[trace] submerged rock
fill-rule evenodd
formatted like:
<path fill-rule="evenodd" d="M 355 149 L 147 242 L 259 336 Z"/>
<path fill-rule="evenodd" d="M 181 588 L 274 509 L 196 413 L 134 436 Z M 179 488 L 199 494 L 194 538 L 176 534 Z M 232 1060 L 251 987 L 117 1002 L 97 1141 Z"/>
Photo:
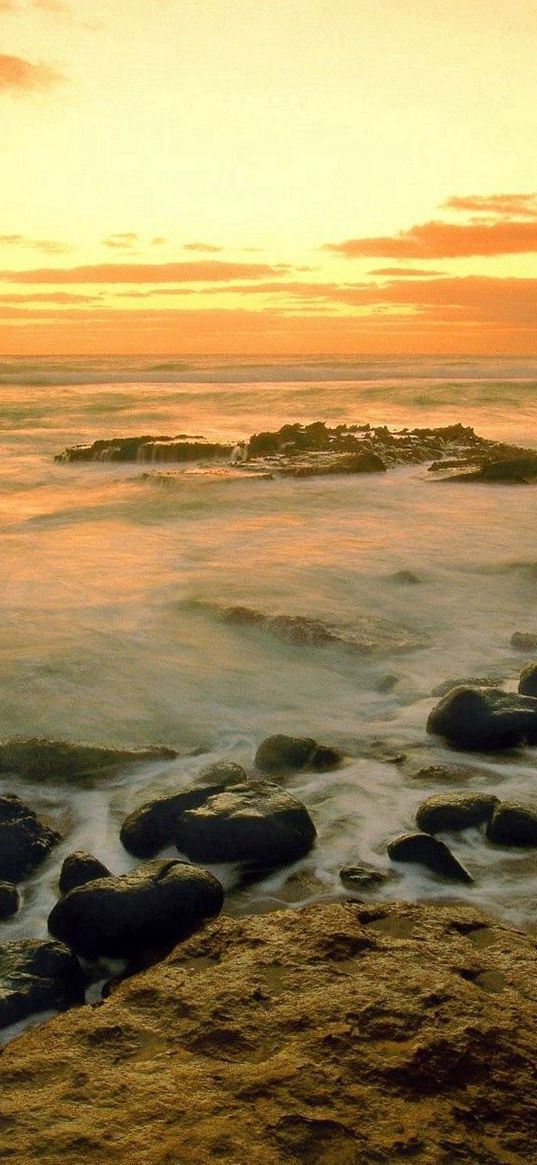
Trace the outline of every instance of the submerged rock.
<path fill-rule="evenodd" d="M 79 963 L 70 950 L 59 942 L 49 941 L 21 940 L 0 944 L 0 1027 L 6 1027 L 38 1012 L 51 1009 L 62 1010 L 74 1004 L 84 1002 L 84 982 Z"/>
<path fill-rule="evenodd" d="M 227 862 L 246 863 L 254 869 L 269 869 L 296 861 L 310 850 L 316 838 L 315 827 L 304 805 L 278 786 L 259 781 L 232 786 L 211 796 L 201 806 L 183 812 L 177 824 L 176 833 L 177 848 L 193 860 L 212 863 Z"/>
<path fill-rule="evenodd" d="M 292 737 L 282 734 L 276 734 L 264 740 L 257 750 L 254 763 L 257 769 L 269 773 L 279 773 L 308 768 L 317 771 L 335 768 L 342 764 L 343 754 L 337 749 L 323 745 L 311 738 Z"/>
<path fill-rule="evenodd" d="M 401 836 L 389 843 L 387 850 L 391 861 L 419 864 L 451 881 L 463 883 L 473 883 L 473 878 L 469 873 L 454 856 L 449 849 L 443 842 L 427 833 L 414 833 Z"/>
<path fill-rule="evenodd" d="M 386 472 L 387 467 L 383 459 L 370 450 L 352 454 L 331 454 L 323 457 L 317 456 L 306 459 L 295 459 L 284 466 L 280 466 L 279 471 L 282 475 L 298 478 L 344 474 L 366 474 L 382 472 Z"/>
<path fill-rule="evenodd" d="M 450 480 L 458 482 L 508 483 L 519 484 L 529 484 L 537 478 L 537 453 L 528 452 L 514 457 L 503 457 L 499 459 L 486 460 L 478 469 L 451 477 Z"/>
<path fill-rule="evenodd" d="M 287 643 L 301 647 L 325 648 L 330 647 L 338 648 L 346 653 L 368 656 L 407 652 L 422 646 L 427 642 L 424 634 L 375 616 L 367 615 L 357 615 L 352 624 L 338 624 L 302 615 L 272 615 L 244 606 L 225 607 L 209 604 L 198 604 L 195 606 L 215 611 L 221 619 L 227 623 L 248 628 L 258 628 Z"/>
<path fill-rule="evenodd" d="M 479 689 L 466 686 L 461 686 L 450 691 L 431 712 L 427 721 L 427 732 L 442 736 L 455 747 L 480 751 L 508 749 L 524 743 L 537 743 L 537 699 L 505 692 L 495 688 Z"/>
<path fill-rule="evenodd" d="M 531 652 L 537 650 L 537 633 L 529 632 L 521 632 L 517 631 L 511 636 L 510 645 L 516 650 L 527 652 Z"/>
<path fill-rule="evenodd" d="M 494 676 L 492 677 L 470 677 L 454 678 L 443 681 L 434 687 L 431 692 L 432 697 L 442 696 L 446 694 L 456 687 L 486 688 L 497 687 L 502 684 L 503 680 L 502 676 Z"/>
<path fill-rule="evenodd" d="M 14 794 L 0 795 L 0 878 L 13 882 L 20 881 L 31 873 L 46 857 L 51 849 L 60 839 L 60 834 L 41 823 L 34 812 L 29 808 Z"/>
<path fill-rule="evenodd" d="M 207 871 L 178 860 L 156 861 L 148 863 L 129 874 L 101 878 L 72 890 L 59 900 L 49 916 L 48 925 L 51 934 L 69 945 L 79 955 L 89 959 L 102 957 L 132 958 L 146 952 L 169 949 L 208 919 L 218 914 L 223 904 L 223 890 L 216 878 Z"/>
<path fill-rule="evenodd" d="M 66 856 L 64 860 L 60 871 L 59 884 L 60 893 L 64 894 L 77 887 L 99 878 L 111 876 L 111 872 L 101 861 L 85 851 L 76 851 Z"/>
<path fill-rule="evenodd" d="M 236 919 L 221 917 L 142 975 L 124 981 L 99 1008 L 79 1008 L 18 1039 L 0 1056 L 0 1085 L 6 1142 L 13 1162 L 46 1165 L 84 1161 L 89 1165 L 132 1165 L 132 1161 L 204 1165 L 221 1160 L 243 1165 L 382 1165 L 405 1159 L 416 1165 L 498 1163 L 527 1165 L 534 1160 L 537 1105 L 534 1083 L 537 1017 L 535 989 L 537 955 L 532 937 L 494 922 L 476 910 L 449 905 L 358 904 L 347 902 Z"/>
<path fill-rule="evenodd" d="M 349 890 L 358 893 L 377 889 L 392 879 L 394 875 L 392 871 L 384 870 L 365 864 L 358 865 L 346 865 L 339 872 L 339 877 L 344 887 Z"/>
<path fill-rule="evenodd" d="M 489 822 L 500 799 L 493 794 L 467 793 L 454 793 L 434 794 L 419 806 L 416 816 L 416 821 L 421 831 L 432 834 L 444 831 L 458 831 Z"/>
<path fill-rule="evenodd" d="M 4 920 L 16 914 L 19 908 L 20 902 L 20 896 L 16 886 L 8 881 L 0 881 L 0 920 Z"/>
<path fill-rule="evenodd" d="M 131 813 L 123 822 L 120 832 L 121 841 L 127 851 L 137 857 L 143 858 L 154 857 L 163 847 L 175 843 L 177 827 L 183 813 L 187 810 L 196 808 L 204 804 L 210 796 L 220 792 L 229 785 L 240 784 L 248 781 L 248 776 L 241 766 L 229 762 L 225 762 L 210 766 L 200 776 L 200 783 L 189 785 L 178 792 L 163 795 L 147 802 Z"/>
<path fill-rule="evenodd" d="M 71 741 L 16 737 L 0 741 L 0 770 L 17 773 L 25 777 L 46 780 L 63 780 L 118 766 L 173 759 L 177 756 L 176 750 L 162 746 L 150 746 L 146 748 L 124 749 L 98 746 Z"/>
<path fill-rule="evenodd" d="M 537 809 L 528 805 L 512 801 L 507 801 L 498 803 L 488 827 L 487 835 L 490 840 L 504 845 L 517 846 L 537 846 Z"/>
<path fill-rule="evenodd" d="M 537 697 L 537 663 L 530 663 L 521 673 L 518 685 L 518 692 L 527 696 Z"/>
<path fill-rule="evenodd" d="M 78 445 L 67 448 L 54 459 L 60 463 L 100 461 L 105 462 L 187 462 L 208 459 L 229 457 L 233 448 L 232 444 L 211 443 L 202 438 L 190 437 L 184 433 L 176 437 L 146 435 L 122 438 L 100 439 L 89 445 Z"/>

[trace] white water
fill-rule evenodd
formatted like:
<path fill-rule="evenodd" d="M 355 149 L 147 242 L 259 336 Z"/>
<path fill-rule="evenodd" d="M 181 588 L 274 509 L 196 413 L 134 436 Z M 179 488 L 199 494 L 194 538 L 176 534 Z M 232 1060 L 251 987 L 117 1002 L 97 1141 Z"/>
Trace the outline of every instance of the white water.
<path fill-rule="evenodd" d="M 18 918 L 2 925 L 1 938 L 44 937 L 62 857 L 77 847 L 88 849 L 119 873 L 134 865 L 118 843 L 118 826 L 128 810 L 154 792 L 186 783 L 209 762 L 225 756 L 249 766 L 262 737 L 279 731 L 345 742 L 356 752 L 364 736 L 387 740 L 412 753 L 416 768 L 442 761 L 481 771 L 457 788 L 488 790 L 536 804 L 537 749 L 491 758 L 450 753 L 423 732 L 434 686 L 451 677 L 500 675 L 513 687 L 526 657 L 510 649 L 510 637 L 515 630 L 537 630 L 536 487 L 435 484 L 422 465 L 372 477 L 234 481 L 188 472 L 173 490 L 142 479 L 137 465 L 57 465 L 52 458 L 67 445 L 116 435 L 188 432 L 235 439 L 289 421 L 363 422 L 420 425 L 470 422 L 480 434 L 537 446 L 537 366 L 529 361 L 358 361 L 268 362 L 169 361 L 146 361 L 6 361 L 0 368 L 0 571 L 0 733 L 60 737 L 123 745 L 172 744 L 184 755 L 179 760 L 87 786 L 39 785 L 2 775 L 0 789 L 14 792 L 62 830 L 64 841 L 22 889 L 24 902 Z M 418 803 L 446 786 L 419 783 L 395 765 L 354 757 L 338 773 L 297 775 L 285 785 L 306 803 L 318 827 L 319 844 L 304 862 L 292 896 L 296 902 L 344 893 L 337 877 L 343 863 L 367 861 L 384 868 L 386 840 L 412 827 Z M 365 614 L 380 616 L 425 634 L 427 646 L 404 655 L 363 658 L 328 649 L 291 646 L 256 630 L 223 624 L 209 607 L 216 602 L 348 623 Z M 446 839 L 477 880 L 455 894 L 511 921 L 532 927 L 537 884 L 535 853 L 491 847 L 477 830 Z M 290 897 L 287 869 L 229 901 L 232 910 L 264 909 Z M 453 888 L 414 868 L 381 892 L 390 897 L 453 898 Z M 401 586 L 391 576 L 410 569 L 422 579 L 419 586 Z M 398 678 L 388 695 L 377 690 L 388 674 Z"/>

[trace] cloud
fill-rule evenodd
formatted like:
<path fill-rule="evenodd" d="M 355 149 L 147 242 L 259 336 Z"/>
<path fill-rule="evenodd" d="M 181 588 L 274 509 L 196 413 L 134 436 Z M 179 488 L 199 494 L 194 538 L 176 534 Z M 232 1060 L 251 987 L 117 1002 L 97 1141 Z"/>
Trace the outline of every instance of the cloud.
<path fill-rule="evenodd" d="M 167 241 L 166 237 L 160 236 L 152 238 L 151 243 L 152 246 L 159 246 L 165 244 Z"/>
<path fill-rule="evenodd" d="M 184 243 L 182 248 L 189 251 L 213 253 L 221 252 L 225 249 L 224 247 L 208 243 L 198 242 Z"/>
<path fill-rule="evenodd" d="M 537 218 L 537 193 L 526 193 L 524 194 L 508 194 L 461 196 L 455 196 L 448 199 L 443 205 L 447 209 L 468 213 L 485 214 L 510 218 Z"/>
<path fill-rule="evenodd" d="M 0 270 L 0 281 L 18 283 L 34 283 L 73 284 L 94 283 L 100 284 L 133 283 L 225 282 L 237 278 L 253 280 L 273 275 L 277 277 L 290 269 L 285 265 L 252 264 L 244 263 L 228 263 L 217 260 L 160 264 L 102 264 L 64 268 L 45 268 L 26 270 Z"/>
<path fill-rule="evenodd" d="M 0 54 L 0 91 L 11 92 L 17 94 L 46 90 L 64 80 L 63 75 L 46 65 L 33 63 L 17 56 Z"/>
<path fill-rule="evenodd" d="M 74 249 L 70 245 L 54 240 L 42 240 L 32 239 L 19 234 L 7 234 L 5 235 L 0 235 L 0 246 L 12 246 L 26 248 L 52 254 L 66 253 Z"/>
<path fill-rule="evenodd" d="M 136 245 L 138 241 L 138 234 L 131 232 L 114 233 L 102 241 L 104 245 L 111 248 L 124 249 L 129 249 Z"/>
<path fill-rule="evenodd" d="M 376 276 L 397 278 L 398 277 L 436 277 L 444 274 L 442 271 L 417 268 L 383 267 L 384 268 L 378 268 L 368 271 L 368 276 Z"/>
<path fill-rule="evenodd" d="M 448 258 L 537 252 L 537 222 L 503 221 L 489 223 L 450 224 L 440 221 L 432 221 L 415 226 L 394 236 L 367 237 L 326 244 L 322 249 L 348 258 L 365 257 L 382 257 L 400 259 Z"/>
<path fill-rule="evenodd" d="M 61 292 L 51 292 L 49 293 L 16 293 L 0 295 L 0 303 L 7 305 L 15 305 L 33 303 L 48 303 L 58 305 L 85 304 L 94 304 L 100 302 L 100 296 L 96 294 L 89 295 Z"/>

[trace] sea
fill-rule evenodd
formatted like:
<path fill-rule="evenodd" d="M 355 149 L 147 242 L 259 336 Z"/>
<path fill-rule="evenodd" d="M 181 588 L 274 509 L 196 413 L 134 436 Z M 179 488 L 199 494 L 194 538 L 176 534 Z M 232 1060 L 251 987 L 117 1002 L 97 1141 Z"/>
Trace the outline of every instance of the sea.
<path fill-rule="evenodd" d="M 194 358 L 6 358 L 0 364 L 0 689 L 0 735 L 60 738 L 120 746 L 172 745 L 179 758 L 76 783 L 34 782 L 1 773 L 0 791 L 15 793 L 62 833 L 63 840 L 23 887 L 20 914 L 1 925 L 1 939 L 44 938 L 62 857 L 76 849 L 89 850 L 119 874 L 137 864 L 122 850 L 117 831 L 127 812 L 153 795 L 188 784 L 211 762 L 229 758 L 251 768 L 258 743 L 276 732 L 342 745 L 348 759 L 336 772 L 299 772 L 283 782 L 306 805 L 318 829 L 318 845 L 299 863 L 230 895 L 225 909 L 238 915 L 344 897 L 339 871 L 344 865 L 366 863 L 387 870 L 386 842 L 414 828 L 416 808 L 428 796 L 447 789 L 487 791 L 537 805 L 537 748 L 495 755 L 453 752 L 424 731 L 435 688 L 453 679 L 495 677 L 514 692 L 521 668 L 532 658 L 510 646 L 514 631 L 537 631 L 537 486 L 440 483 L 420 464 L 380 474 L 296 479 L 228 476 L 213 466 L 177 468 L 168 484 L 135 463 L 56 463 L 55 456 L 68 446 L 116 436 L 187 433 L 232 442 L 291 421 L 421 427 L 463 422 L 484 436 L 537 448 L 537 360 L 521 358 Z M 455 888 L 416 866 L 399 867 L 398 877 L 375 892 L 376 898 L 465 901 L 515 925 L 536 929 L 537 863 L 534 851 L 493 847 L 477 828 L 444 838 L 475 879 L 472 885 Z M 368 654 L 282 640 L 263 627 L 226 623 L 221 610 L 235 605 L 272 615 L 303 616 L 348 629 L 368 623 L 409 633 L 413 646 L 393 652 L 383 637 Z M 421 768 L 448 764 L 455 769 L 451 783 L 415 776 Z M 233 886 L 233 871 L 217 868 L 226 885 Z"/>

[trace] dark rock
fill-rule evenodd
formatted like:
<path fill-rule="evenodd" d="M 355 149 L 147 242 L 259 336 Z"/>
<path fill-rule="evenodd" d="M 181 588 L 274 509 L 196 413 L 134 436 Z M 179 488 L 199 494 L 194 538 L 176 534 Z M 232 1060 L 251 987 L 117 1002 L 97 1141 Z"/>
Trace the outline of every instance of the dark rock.
<path fill-rule="evenodd" d="M 502 676 L 495 676 L 493 677 L 466 677 L 449 679 L 442 682 L 435 686 L 431 691 L 431 695 L 436 697 L 445 695 L 454 688 L 463 686 L 477 688 L 484 688 L 497 687 L 502 684 L 503 680 Z"/>
<path fill-rule="evenodd" d="M 515 632 L 512 636 L 510 642 L 511 646 L 515 649 L 524 652 L 531 652 L 537 650 L 537 633 L 525 632 Z"/>
<path fill-rule="evenodd" d="M 0 920 L 4 920 L 16 914 L 19 908 L 20 902 L 20 897 L 16 886 L 7 881 L 0 881 Z"/>
<path fill-rule="evenodd" d="M 537 663 L 531 663 L 524 668 L 520 676 L 518 687 L 519 693 L 528 696 L 537 697 Z"/>
<path fill-rule="evenodd" d="M 490 483 L 500 483 L 529 484 L 537 478 L 537 454 L 527 454 L 522 456 L 500 458 L 486 461 L 475 471 L 461 474 L 450 479 L 454 481 L 463 481 Z"/>
<path fill-rule="evenodd" d="M 414 833 L 401 836 L 389 843 L 387 850 L 391 861 L 419 864 L 449 880 L 462 883 L 472 883 L 473 879 L 467 870 L 462 866 L 443 842 L 427 833 Z"/>
<path fill-rule="evenodd" d="M 444 831 L 458 831 L 490 821 L 496 807 L 499 803 L 499 798 L 493 794 L 467 793 L 455 793 L 434 794 L 421 804 L 416 815 L 416 821 L 420 829 L 427 833 L 433 834 Z"/>
<path fill-rule="evenodd" d="M 316 830 L 305 807 L 278 786 L 259 781 L 231 786 L 209 798 L 204 804 L 183 813 L 177 825 L 176 836 L 177 848 L 193 860 L 214 863 L 225 862 L 248 863 L 255 869 L 269 869 L 296 861 L 310 850 L 316 837 Z"/>
<path fill-rule="evenodd" d="M 113 462 L 154 462 L 168 461 L 187 462 L 210 458 L 227 458 L 234 446 L 208 442 L 203 438 L 188 437 L 185 433 L 175 437 L 146 435 L 123 438 L 100 439 L 89 445 L 77 445 L 66 449 L 54 458 L 58 462 L 63 463 L 96 461 Z"/>
<path fill-rule="evenodd" d="M 515 802 L 506 801 L 499 803 L 488 826 L 487 835 L 491 841 L 510 846 L 537 846 L 537 810 L 531 806 Z"/>
<path fill-rule="evenodd" d="M 76 851 L 66 856 L 62 865 L 59 880 L 59 889 L 62 894 L 67 893 L 76 887 L 84 885 L 96 879 L 111 876 L 111 872 L 101 861 L 90 854 L 83 851 Z"/>
<path fill-rule="evenodd" d="M 427 721 L 427 732 L 443 736 L 452 746 L 479 751 L 498 750 L 515 747 L 525 742 L 532 743 L 537 742 L 537 699 L 504 692 L 499 689 L 478 689 L 466 686 L 461 686 L 450 691 L 431 712 Z"/>
<path fill-rule="evenodd" d="M 255 757 L 255 766 L 263 772 L 272 773 L 306 769 L 321 770 L 335 768 L 342 762 L 343 757 L 339 750 L 321 745 L 312 738 L 297 738 L 279 734 L 265 739 L 259 747 Z"/>
<path fill-rule="evenodd" d="M 17 796 L 8 794 L 0 797 L 0 878 L 15 882 L 22 880 L 46 857 L 50 850 L 60 839 L 60 834 L 39 822 L 35 813 L 21 802 Z"/>
<path fill-rule="evenodd" d="M 67 947 L 58 942 L 23 940 L 0 944 L 0 1027 L 6 1027 L 38 1012 L 51 1009 L 63 1010 L 74 1004 L 84 1002 L 84 981 L 78 961 Z"/>
<path fill-rule="evenodd" d="M 407 652 L 423 646 L 426 641 L 422 631 L 418 632 L 375 616 L 356 615 L 352 624 L 336 624 L 306 616 L 293 614 L 270 615 L 245 606 L 223 607 L 217 604 L 202 604 L 203 609 L 215 610 L 219 617 L 228 623 L 249 628 L 258 628 L 281 640 L 294 646 L 338 649 L 346 653 L 364 656 Z"/>
<path fill-rule="evenodd" d="M 386 472 L 387 466 L 381 457 L 371 451 L 366 451 L 345 455 L 333 454 L 325 459 L 311 459 L 296 463 L 292 461 L 280 467 L 281 474 L 298 478 L 344 474 L 354 474 Z"/>
<path fill-rule="evenodd" d="M 339 875 L 341 881 L 345 888 L 354 892 L 359 893 L 363 891 L 375 890 L 392 879 L 393 875 L 392 871 L 381 870 L 369 865 L 361 864 L 359 865 L 346 865 L 340 870 Z"/>
<path fill-rule="evenodd" d="M 374 685 L 376 691 L 382 694 L 386 694 L 392 691 L 400 681 L 400 677 L 393 674 L 389 674 L 378 678 Z"/>
<path fill-rule="evenodd" d="M 403 585 L 419 585 L 422 581 L 419 576 L 412 571 L 407 569 L 403 569 L 394 573 L 391 577 L 393 582 Z"/>
<path fill-rule="evenodd" d="M 178 755 L 174 749 L 158 746 L 136 749 L 107 748 L 78 742 L 16 737 L 11 739 L 0 741 L 0 771 L 14 772 L 33 779 L 67 779 L 118 766 L 173 759 Z"/>
<path fill-rule="evenodd" d="M 209 872 L 178 860 L 159 861 L 155 860 L 123 876 L 102 878 L 72 890 L 59 900 L 49 916 L 48 925 L 50 934 L 71 946 L 76 953 L 88 959 L 94 959 L 101 956 L 131 958 L 147 951 L 160 952 L 171 947 L 196 929 L 208 918 L 216 916 L 220 911 L 224 897 L 221 885 Z"/>
<path fill-rule="evenodd" d="M 241 766 L 226 761 L 209 767 L 201 777 L 201 784 L 189 785 L 178 793 L 166 794 L 145 803 L 126 818 L 121 826 L 120 835 L 121 841 L 127 851 L 137 857 L 144 858 L 154 857 L 162 848 L 175 842 L 176 830 L 182 814 L 187 810 L 196 808 L 204 804 L 210 796 L 222 791 L 226 786 L 248 781 L 248 776 Z"/>

